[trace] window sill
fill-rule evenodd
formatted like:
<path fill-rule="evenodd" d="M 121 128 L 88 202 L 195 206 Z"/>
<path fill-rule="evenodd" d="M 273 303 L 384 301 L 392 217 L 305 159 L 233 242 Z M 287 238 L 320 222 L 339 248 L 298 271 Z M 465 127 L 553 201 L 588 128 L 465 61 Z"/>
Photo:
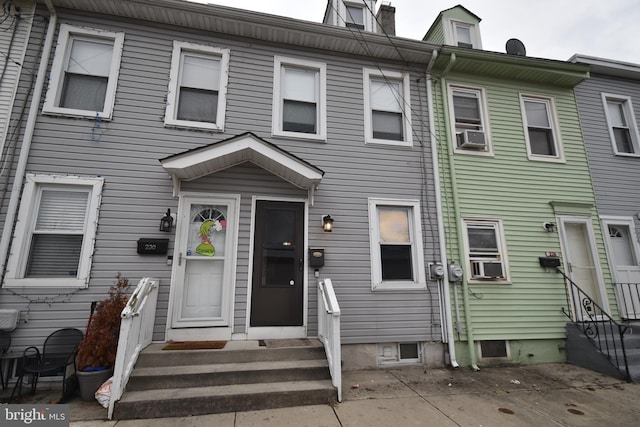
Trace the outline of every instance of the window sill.
<path fill-rule="evenodd" d="M 470 285 L 495 285 L 493 284 L 502 285 L 511 285 L 512 283 L 510 280 L 506 279 L 470 279 L 466 282 Z"/>
<path fill-rule="evenodd" d="M 277 137 L 289 139 L 302 140 L 311 140 L 321 142 L 327 142 L 326 134 L 312 134 L 308 133 L 298 132 L 278 131 L 274 130 L 272 133 L 272 137 Z"/>
<path fill-rule="evenodd" d="M 487 151 L 468 149 L 454 148 L 454 153 L 457 154 L 469 155 L 478 156 L 491 157 L 495 157 L 495 154 L 491 151 Z"/>
<path fill-rule="evenodd" d="M 224 132 L 224 125 L 220 126 L 214 123 L 200 122 L 180 120 L 170 120 L 166 119 L 164 123 L 165 127 L 181 128 L 207 131 Z"/>
<path fill-rule="evenodd" d="M 409 148 L 413 147 L 413 145 L 412 140 L 408 141 L 386 140 L 382 139 L 366 138 L 365 143 L 367 144 L 382 145 L 386 145 L 404 147 L 409 147 Z"/>
<path fill-rule="evenodd" d="M 69 117 L 78 118 L 83 118 L 95 120 L 97 118 L 107 121 L 111 120 L 112 116 L 112 112 L 110 111 L 105 112 L 105 111 L 100 112 L 96 111 L 81 110 L 65 108 L 55 107 L 47 107 L 45 106 L 42 111 L 42 113 L 48 115 Z"/>
<path fill-rule="evenodd" d="M 566 160 L 563 158 L 547 156 L 529 155 L 528 156 L 528 160 L 533 161 L 552 163 L 566 164 Z"/>
<path fill-rule="evenodd" d="M 614 152 L 615 157 L 616 156 L 623 157 L 637 158 L 640 158 L 640 154 L 636 153 L 622 153 Z"/>
<path fill-rule="evenodd" d="M 87 282 L 85 279 L 69 278 L 33 278 L 11 279 L 7 278 L 4 282 L 3 288 L 75 288 L 82 289 L 87 288 Z"/>
<path fill-rule="evenodd" d="M 421 283 L 413 282 L 383 282 L 381 283 L 372 283 L 372 291 L 418 291 L 427 289 L 427 284 L 420 282 Z"/>

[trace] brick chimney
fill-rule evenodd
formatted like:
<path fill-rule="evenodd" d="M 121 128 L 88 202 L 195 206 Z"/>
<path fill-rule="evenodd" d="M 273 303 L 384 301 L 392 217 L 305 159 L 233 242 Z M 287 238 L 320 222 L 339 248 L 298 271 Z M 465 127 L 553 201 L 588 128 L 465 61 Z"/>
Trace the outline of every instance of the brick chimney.
<path fill-rule="evenodd" d="M 385 33 L 391 36 L 395 36 L 395 7 L 391 6 L 390 2 L 385 2 L 380 5 L 376 17 L 378 24 L 377 33 Z"/>

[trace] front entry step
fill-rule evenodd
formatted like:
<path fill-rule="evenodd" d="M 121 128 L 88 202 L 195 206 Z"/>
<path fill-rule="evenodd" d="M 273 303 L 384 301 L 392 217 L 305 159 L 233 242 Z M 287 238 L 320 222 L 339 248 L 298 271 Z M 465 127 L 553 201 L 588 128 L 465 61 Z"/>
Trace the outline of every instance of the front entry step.
<path fill-rule="evenodd" d="M 122 398 L 114 407 L 114 419 L 129 419 L 186 416 L 332 403 L 336 400 L 337 393 L 331 382 L 330 375 L 323 347 L 317 340 L 293 341 L 293 346 L 284 342 L 282 347 L 272 348 L 261 346 L 256 342 L 228 343 L 224 350 L 162 350 L 163 344 L 153 344 L 142 352 Z"/>

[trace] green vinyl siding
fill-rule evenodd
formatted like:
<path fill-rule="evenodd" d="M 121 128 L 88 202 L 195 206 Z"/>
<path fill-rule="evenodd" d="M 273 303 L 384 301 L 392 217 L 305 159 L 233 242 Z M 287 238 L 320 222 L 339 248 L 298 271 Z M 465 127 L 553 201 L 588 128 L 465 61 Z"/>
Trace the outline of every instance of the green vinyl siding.
<path fill-rule="evenodd" d="M 469 303 L 475 340 L 506 339 L 555 339 L 564 337 L 567 319 L 560 309 L 566 304 L 564 283 L 560 274 L 540 268 L 538 258 L 550 251 L 561 253 L 559 233 L 543 231 L 543 222 L 557 222 L 552 202 L 570 202 L 587 206 L 586 214 L 590 219 L 597 247 L 609 304 L 616 316 L 614 291 L 606 260 L 602 231 L 599 223 L 587 160 L 572 89 L 486 77 L 475 79 L 462 75 L 451 74 L 446 76 L 446 83 L 483 87 L 486 93 L 493 157 L 461 153 L 452 154 L 451 141 L 446 138 L 449 123 L 444 122 L 448 99 L 441 83 L 434 85 L 434 109 L 441 173 L 444 221 L 446 234 L 448 260 L 462 263 L 465 269 L 465 277 L 469 274 L 459 248 L 456 227 L 462 227 L 462 219 L 455 216 L 452 188 L 456 186 L 459 212 L 462 217 L 500 218 L 503 223 L 511 284 L 469 284 Z M 554 99 L 565 161 L 561 163 L 528 160 L 520 99 L 520 94 L 535 95 Z M 455 185 L 450 175 L 449 155 L 453 155 Z M 462 301 L 461 286 L 457 286 L 458 300 Z"/>

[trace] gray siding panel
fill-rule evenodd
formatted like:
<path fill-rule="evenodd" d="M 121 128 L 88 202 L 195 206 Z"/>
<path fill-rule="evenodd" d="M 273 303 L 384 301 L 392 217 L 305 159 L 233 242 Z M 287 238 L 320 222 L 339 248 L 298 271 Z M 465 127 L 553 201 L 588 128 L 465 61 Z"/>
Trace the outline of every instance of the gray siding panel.
<path fill-rule="evenodd" d="M 118 271 L 135 283 L 143 276 L 155 276 L 161 280 L 153 339 L 164 340 L 171 275 L 165 256 L 137 256 L 136 241 L 140 238 L 170 238 L 170 255 L 176 235 L 158 232 L 158 223 L 167 208 L 177 212 L 177 198 L 172 196 L 172 181 L 159 164 L 159 159 L 249 131 L 323 170 L 325 175 L 309 208 L 309 246 L 326 248 L 326 265 L 319 274 L 332 279 L 343 312 L 342 331 L 344 343 L 399 341 L 440 341 L 440 318 L 437 285 L 430 281 L 428 290 L 372 292 L 371 287 L 371 259 L 369 251 L 368 197 L 421 199 L 425 264 L 437 260 L 436 214 L 429 142 L 424 77 L 414 71 L 411 76 L 411 91 L 414 146 L 410 148 L 364 144 L 363 67 L 375 68 L 374 60 L 332 56 L 324 52 L 299 51 L 236 38 L 223 39 L 219 34 L 192 33 L 168 26 L 145 26 L 144 22 L 114 21 L 107 17 L 87 16 L 60 11 L 60 22 L 126 33 L 113 119 L 107 122 L 39 114 L 28 172 L 103 176 L 105 180 L 90 286 L 85 290 L 1 290 L 0 308 L 15 308 L 29 313 L 29 321 L 14 332 L 18 345 L 41 342 L 52 328 L 85 325 L 90 301 L 104 296 Z M 225 133 L 167 128 L 163 124 L 173 40 L 187 41 L 231 49 Z M 271 137 L 271 114 L 274 54 L 327 63 L 327 143 Z M 253 165 L 244 164 L 182 185 L 184 191 L 224 192 L 241 195 L 241 231 L 239 237 L 234 316 L 234 332 L 245 332 L 251 196 L 307 198 L 307 193 Z M 313 271 L 309 271 L 308 334 L 317 334 L 316 287 Z M 334 233 L 321 232 L 320 216 L 330 213 L 336 220 Z M 383 69 L 402 70 L 398 65 L 382 65 Z M 425 69 L 422 64 L 410 69 Z"/>

